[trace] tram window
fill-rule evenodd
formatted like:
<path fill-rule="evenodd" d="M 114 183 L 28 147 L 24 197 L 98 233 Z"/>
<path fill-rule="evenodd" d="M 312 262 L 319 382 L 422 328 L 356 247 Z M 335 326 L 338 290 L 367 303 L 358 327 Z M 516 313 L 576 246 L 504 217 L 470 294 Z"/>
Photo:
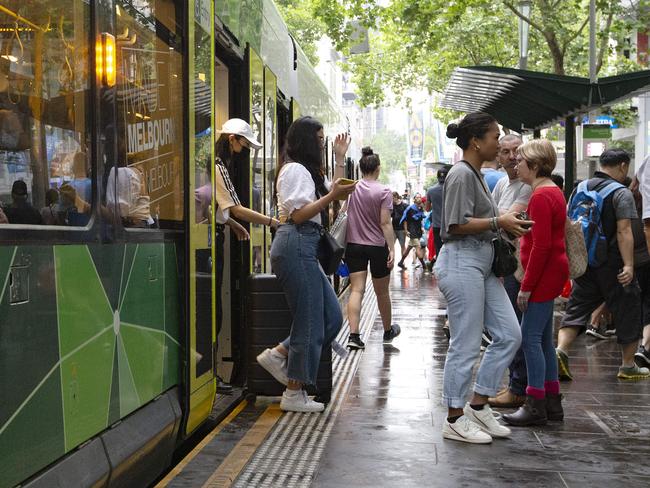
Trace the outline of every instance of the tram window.
<path fill-rule="evenodd" d="M 184 211 L 183 206 L 183 111 L 185 107 L 183 92 L 182 25 L 183 2 L 170 0 L 141 0 L 137 2 L 118 0 L 116 4 L 117 98 L 117 155 L 115 165 L 109 169 L 106 187 L 106 202 L 108 206 L 115 206 L 124 226 L 134 228 L 177 228 L 182 225 Z"/>
<path fill-rule="evenodd" d="M 89 10 L 88 3 L 81 0 L 44 0 L 40 8 L 24 9 L 24 0 L 4 0 L 0 12 L 0 206 L 0 223 L 18 229 L 36 225 L 85 226 L 89 220 L 91 209 L 91 166 L 88 156 L 89 136 Z"/>

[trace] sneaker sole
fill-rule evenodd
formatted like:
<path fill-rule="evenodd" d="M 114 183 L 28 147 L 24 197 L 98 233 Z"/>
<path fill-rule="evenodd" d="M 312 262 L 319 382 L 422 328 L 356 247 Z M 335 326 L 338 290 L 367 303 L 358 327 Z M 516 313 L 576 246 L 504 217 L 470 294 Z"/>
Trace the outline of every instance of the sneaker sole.
<path fill-rule="evenodd" d="M 325 407 L 323 405 L 323 408 L 318 410 L 314 409 L 309 409 L 291 408 L 284 406 L 281 403 L 280 408 L 281 410 L 286 412 L 307 413 L 321 413 L 324 411 Z"/>
<path fill-rule="evenodd" d="M 352 344 L 348 344 L 347 347 L 348 349 L 353 350 L 361 350 L 365 349 L 365 345 L 363 346 L 354 345 Z"/>
<path fill-rule="evenodd" d="M 456 434 L 443 432 L 442 436 L 445 439 L 474 444 L 488 444 L 492 443 L 492 439 L 469 439 Z"/>
<path fill-rule="evenodd" d="M 631 375 L 623 374 L 619 373 L 618 375 L 617 373 L 617 378 L 623 380 L 639 380 L 646 379 L 650 378 L 650 375 L 641 374 L 637 375 Z"/>
<path fill-rule="evenodd" d="M 594 338 L 601 340 L 606 340 L 610 338 L 612 336 L 607 336 L 591 330 L 587 330 L 586 333 L 588 335 Z"/>
<path fill-rule="evenodd" d="M 647 359 L 643 354 L 637 353 L 636 353 L 634 357 L 635 362 L 638 367 L 650 367 L 650 360 Z"/>
<path fill-rule="evenodd" d="M 263 356 L 260 360 L 261 354 L 256 357 L 257 363 L 266 371 L 274 377 L 277 381 L 287 387 L 288 382 L 288 378 L 284 378 L 284 377 L 279 375 L 272 370 L 275 369 L 268 364 Z"/>

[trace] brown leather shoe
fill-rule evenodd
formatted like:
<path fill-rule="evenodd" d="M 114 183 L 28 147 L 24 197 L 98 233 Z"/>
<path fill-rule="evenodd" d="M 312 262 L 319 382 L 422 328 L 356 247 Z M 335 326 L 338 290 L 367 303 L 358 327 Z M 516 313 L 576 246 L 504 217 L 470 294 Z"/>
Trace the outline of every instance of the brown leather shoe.
<path fill-rule="evenodd" d="M 497 396 L 493 398 L 489 398 L 488 402 L 491 407 L 500 408 L 516 408 L 520 407 L 524 404 L 526 397 L 524 396 L 516 395 L 509 389 L 505 389 L 497 394 Z"/>

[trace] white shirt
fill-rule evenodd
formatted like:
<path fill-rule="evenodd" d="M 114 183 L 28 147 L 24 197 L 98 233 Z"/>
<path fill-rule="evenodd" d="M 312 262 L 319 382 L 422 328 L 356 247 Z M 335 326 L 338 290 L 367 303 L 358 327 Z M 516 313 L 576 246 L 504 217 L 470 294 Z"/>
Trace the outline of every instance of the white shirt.
<path fill-rule="evenodd" d="M 293 211 L 297 210 L 317 200 L 316 195 L 315 185 L 309 172 L 302 164 L 296 163 L 288 163 L 283 166 L 277 181 L 277 189 L 279 213 L 280 217 L 285 217 L 289 218 Z M 309 220 L 321 225 L 320 212 Z M 326 179 L 325 186 L 329 188 L 329 183 Z"/>
<path fill-rule="evenodd" d="M 117 204 L 121 217 L 125 217 L 154 222 L 151 220 L 150 207 L 150 202 L 149 195 L 142 195 L 142 175 L 137 171 L 128 167 L 112 167 L 108 178 L 106 191 L 107 205 L 113 205 Z M 115 176 L 115 169 L 117 169 L 117 182 Z M 117 190 L 115 186 L 117 184 Z"/>
<path fill-rule="evenodd" d="M 532 193 L 532 187 L 518 179 L 510 180 L 507 176 L 500 179 L 497 183 L 492 193 L 499 210 L 502 214 L 508 212 L 515 203 L 521 204 L 527 206 Z"/>

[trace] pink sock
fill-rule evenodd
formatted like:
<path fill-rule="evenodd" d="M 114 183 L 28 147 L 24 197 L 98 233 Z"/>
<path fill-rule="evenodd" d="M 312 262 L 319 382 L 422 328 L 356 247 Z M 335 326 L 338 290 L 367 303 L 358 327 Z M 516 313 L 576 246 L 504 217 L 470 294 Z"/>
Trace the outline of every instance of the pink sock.
<path fill-rule="evenodd" d="M 535 399 L 542 400 L 545 398 L 545 390 L 543 389 L 527 386 L 526 390 L 526 394 L 535 398 Z"/>
<path fill-rule="evenodd" d="M 545 381 L 544 386 L 546 393 L 553 395 L 556 395 L 560 393 L 560 385 L 559 381 Z"/>

